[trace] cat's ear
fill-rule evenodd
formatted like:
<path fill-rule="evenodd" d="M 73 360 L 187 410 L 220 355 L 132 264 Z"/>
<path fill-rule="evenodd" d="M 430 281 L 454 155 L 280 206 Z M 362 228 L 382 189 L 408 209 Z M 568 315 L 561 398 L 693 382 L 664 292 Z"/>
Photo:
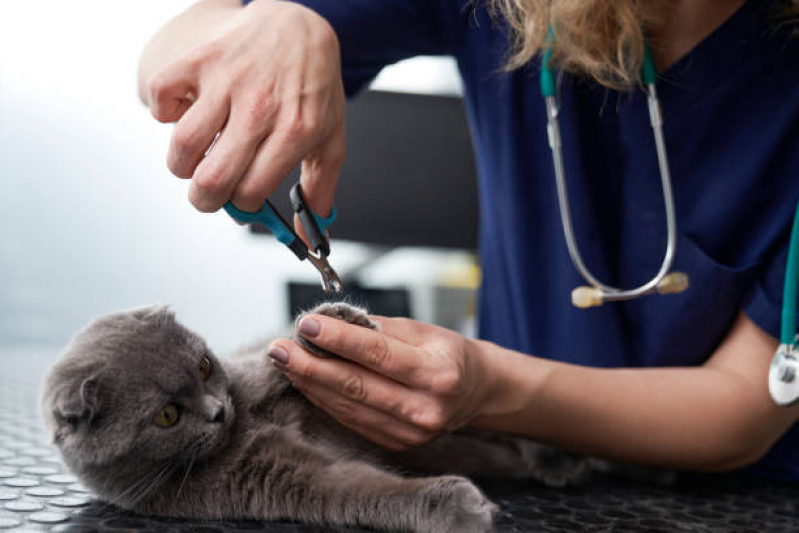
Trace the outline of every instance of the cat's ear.
<path fill-rule="evenodd" d="M 147 318 L 173 314 L 168 304 L 155 304 L 133 309 L 131 312 L 140 318 Z"/>
<path fill-rule="evenodd" d="M 174 321 L 174 313 L 168 305 L 157 304 L 135 309 L 131 311 L 131 314 L 139 320 L 152 324 L 169 323 Z"/>
<path fill-rule="evenodd" d="M 85 379 L 76 386 L 64 388 L 57 398 L 53 407 L 53 413 L 58 425 L 55 434 L 55 440 L 58 441 L 82 427 L 88 427 L 97 416 L 100 406 L 100 400 L 99 381 L 97 377 L 91 377 Z"/>

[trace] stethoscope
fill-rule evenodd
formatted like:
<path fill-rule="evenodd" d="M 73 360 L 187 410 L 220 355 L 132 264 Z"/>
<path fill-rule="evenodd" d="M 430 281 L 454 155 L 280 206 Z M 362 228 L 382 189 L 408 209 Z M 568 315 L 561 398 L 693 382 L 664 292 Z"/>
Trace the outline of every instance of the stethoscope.
<path fill-rule="evenodd" d="M 665 254 L 660 268 L 656 275 L 646 283 L 631 289 L 622 289 L 602 283 L 589 270 L 582 259 L 573 230 L 563 161 L 561 136 L 558 118 L 559 112 L 555 77 L 550 67 L 554 34 L 549 28 L 549 45 L 544 52 L 540 76 L 540 88 L 546 104 L 548 141 L 552 152 L 561 220 L 569 254 L 572 262 L 580 274 L 590 285 L 575 288 L 571 295 L 573 305 L 582 308 L 599 306 L 608 301 L 622 301 L 657 293 L 662 295 L 683 292 L 689 285 L 688 275 L 681 272 L 670 272 L 676 250 L 676 217 L 667 154 L 663 132 L 663 117 L 656 89 L 657 73 L 651 51 L 646 44 L 641 74 L 646 91 L 651 125 L 653 129 L 666 214 L 667 242 Z M 799 206 L 797 206 L 791 237 L 784 290 L 781 331 L 781 343 L 773 357 L 769 373 L 769 391 L 774 401 L 779 405 L 789 405 L 799 401 L 799 341 L 796 334 L 797 291 L 799 287 Z"/>
<path fill-rule="evenodd" d="M 769 390 L 772 397 L 778 405 L 790 405 L 799 401 L 799 377 L 797 373 L 799 353 L 799 339 L 796 334 L 797 293 L 799 292 L 799 206 L 797 206 L 793 224 L 786 267 L 786 274 L 783 295 L 783 303 L 781 321 L 781 342 L 772 360 L 769 372 Z"/>
<path fill-rule="evenodd" d="M 650 49 L 646 45 L 642 71 L 642 78 L 646 89 L 650 119 L 654 135 L 666 214 L 667 238 L 666 252 L 659 271 L 650 281 L 631 289 L 622 289 L 602 283 L 589 270 L 582 259 L 573 230 L 563 161 L 561 137 L 558 117 L 559 111 L 555 77 L 550 67 L 552 49 L 550 45 L 544 53 L 540 77 L 541 93 L 545 100 L 548 120 L 547 131 L 553 158 L 561 220 L 571 261 L 581 275 L 590 285 L 578 287 L 572 291 L 572 304 L 578 307 L 585 308 L 602 305 L 605 301 L 622 301 L 657 293 L 664 295 L 682 292 L 688 287 L 688 276 L 681 272 L 670 272 L 676 250 L 676 219 L 668 160 L 662 127 L 663 121 L 661 109 L 656 89 L 656 69 Z M 555 40 L 551 27 L 549 33 L 549 43 Z"/>

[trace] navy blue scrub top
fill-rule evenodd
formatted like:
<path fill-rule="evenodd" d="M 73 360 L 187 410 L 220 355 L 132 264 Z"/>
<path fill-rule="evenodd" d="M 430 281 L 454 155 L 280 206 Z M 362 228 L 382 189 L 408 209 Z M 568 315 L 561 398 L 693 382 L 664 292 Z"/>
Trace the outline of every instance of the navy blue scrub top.
<path fill-rule="evenodd" d="M 741 310 L 765 331 L 779 338 L 780 308 L 791 219 L 799 197 L 799 39 L 775 30 L 766 2 L 750 1 L 681 60 L 660 75 L 658 86 L 665 118 L 665 136 L 671 165 L 679 232 L 674 269 L 688 273 L 691 287 L 680 295 L 656 296 L 581 311 L 570 304 L 571 289 L 584 283 L 570 262 L 559 216 L 552 160 L 547 142 L 545 108 L 537 83 L 538 64 L 511 73 L 501 70 L 509 48 L 506 28 L 488 15 L 481 1 L 475 9 L 468 0 L 300 0 L 330 21 L 340 39 L 346 92 L 352 97 L 387 64 L 414 55 L 454 55 L 462 74 L 479 175 L 480 221 L 480 255 L 483 272 L 479 309 L 480 336 L 503 346 L 540 357 L 596 367 L 692 366 L 706 361 L 726 335 Z M 655 147 L 644 92 L 619 93 L 567 75 L 560 81 L 561 121 L 565 160 L 576 235 L 586 264 L 599 279 L 616 286 L 632 287 L 649 280 L 659 269 L 665 249 L 666 229 Z M 795 425 L 750 472 L 799 481 L 799 425 Z"/>

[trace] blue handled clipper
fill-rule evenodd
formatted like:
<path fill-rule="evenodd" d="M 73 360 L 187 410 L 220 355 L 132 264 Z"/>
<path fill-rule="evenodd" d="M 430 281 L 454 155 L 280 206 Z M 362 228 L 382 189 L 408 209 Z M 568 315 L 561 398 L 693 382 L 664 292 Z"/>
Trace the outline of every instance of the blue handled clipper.
<path fill-rule="evenodd" d="M 298 215 L 311 246 L 311 251 L 277 211 L 269 200 L 265 202 L 259 211 L 253 213 L 240 210 L 229 201 L 224 206 L 225 211 L 234 219 L 243 223 L 261 223 L 268 227 L 278 240 L 289 248 L 300 261 L 308 259 L 320 273 L 323 290 L 327 292 L 343 293 L 343 285 L 339 277 L 326 259 L 330 254 L 330 246 L 326 229 L 335 221 L 336 215 L 335 206 L 327 218 L 321 217 L 312 212 L 305 201 L 299 181 L 291 188 L 290 195 L 293 210 Z"/>

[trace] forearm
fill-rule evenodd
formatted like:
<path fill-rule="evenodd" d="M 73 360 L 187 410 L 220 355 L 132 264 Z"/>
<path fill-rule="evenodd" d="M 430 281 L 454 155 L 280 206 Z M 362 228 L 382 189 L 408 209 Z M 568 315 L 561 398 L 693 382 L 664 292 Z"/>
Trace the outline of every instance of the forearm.
<path fill-rule="evenodd" d="M 139 96 L 143 103 L 148 104 L 148 94 L 147 85 L 151 77 L 164 66 L 194 47 L 211 39 L 218 34 L 227 22 L 242 9 L 242 0 L 201 0 L 163 26 L 149 41 L 142 53 L 137 73 Z"/>
<path fill-rule="evenodd" d="M 401 450 L 426 443 L 437 435 L 468 425 L 519 435 L 587 455 L 624 462 L 681 469 L 713 471 L 730 470 L 758 460 L 799 418 L 799 406 L 784 408 L 776 406 L 768 393 L 767 378 L 770 361 L 778 342 L 741 313 L 722 343 L 700 368 L 604 369 L 583 367 L 536 358 L 483 341 L 468 340 L 451 331 L 409 320 L 378 317 L 380 332 L 319 315 L 305 316 L 298 331 L 319 347 L 341 356 L 344 360 L 315 357 L 294 343 L 277 341 L 268 351 L 274 362 L 306 396 L 340 422 L 387 448 Z"/>
<path fill-rule="evenodd" d="M 693 470 L 726 470 L 742 466 L 754 460 L 767 450 L 789 422 L 787 412 L 774 414 L 774 407 L 768 399 L 765 376 L 769 359 L 764 360 L 763 369 L 746 378 L 723 365 L 711 364 L 696 368 L 642 369 L 598 369 L 547 361 L 507 350 L 489 343 L 479 343 L 479 348 L 492 363 L 496 391 L 474 424 L 485 428 L 524 435 L 581 453 L 622 461 Z M 761 354 L 749 353 L 752 358 Z"/>

